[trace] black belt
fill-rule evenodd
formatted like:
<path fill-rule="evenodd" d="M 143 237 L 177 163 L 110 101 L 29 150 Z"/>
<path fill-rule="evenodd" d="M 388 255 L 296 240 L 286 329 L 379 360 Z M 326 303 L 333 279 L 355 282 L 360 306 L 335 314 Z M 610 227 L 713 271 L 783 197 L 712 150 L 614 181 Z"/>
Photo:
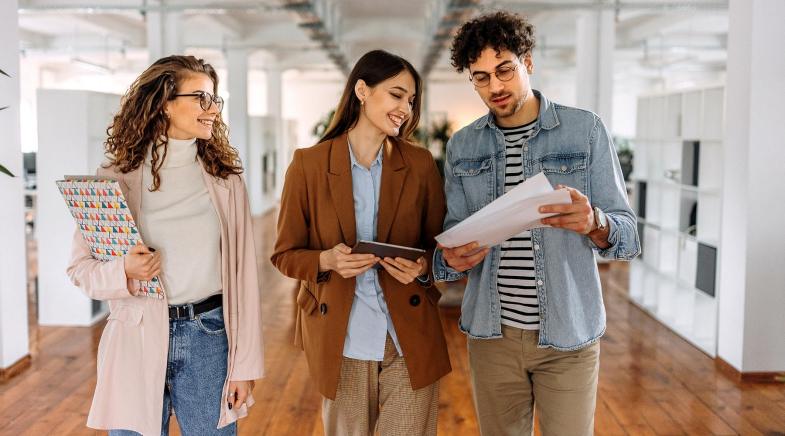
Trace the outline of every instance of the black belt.
<path fill-rule="evenodd" d="M 190 319 L 195 316 L 222 306 L 222 294 L 216 294 L 198 303 L 181 305 L 179 306 L 169 306 L 169 320 L 175 320 Z"/>

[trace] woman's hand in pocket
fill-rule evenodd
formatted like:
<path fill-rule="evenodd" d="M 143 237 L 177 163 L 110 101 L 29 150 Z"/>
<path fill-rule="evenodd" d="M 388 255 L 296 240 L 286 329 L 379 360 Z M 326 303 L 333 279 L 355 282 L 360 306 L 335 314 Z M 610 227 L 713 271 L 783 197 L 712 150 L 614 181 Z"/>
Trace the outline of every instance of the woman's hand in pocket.
<path fill-rule="evenodd" d="M 394 258 L 385 257 L 380 263 L 391 276 L 403 284 L 408 284 L 415 280 L 417 277 L 426 273 L 428 268 L 428 264 L 424 257 L 420 257 L 416 262 L 400 257 Z"/>
<path fill-rule="evenodd" d="M 326 271 L 335 271 L 344 278 L 351 278 L 363 273 L 375 265 L 380 259 L 372 254 L 352 254 L 352 249 L 344 244 L 340 243 L 331 249 L 327 250 L 321 252 L 319 258 L 319 270 L 323 272 Z"/>

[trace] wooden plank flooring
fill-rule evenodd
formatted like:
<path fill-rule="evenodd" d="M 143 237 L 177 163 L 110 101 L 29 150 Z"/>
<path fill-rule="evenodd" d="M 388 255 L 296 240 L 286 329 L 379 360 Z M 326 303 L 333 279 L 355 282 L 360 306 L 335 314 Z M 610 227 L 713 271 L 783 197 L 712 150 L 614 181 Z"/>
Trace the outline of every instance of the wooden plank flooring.
<path fill-rule="evenodd" d="M 626 301 L 626 266 L 615 264 L 602 270 L 608 316 L 608 330 L 602 342 L 600 379 L 595 428 L 598 435 L 785 435 L 785 384 L 735 383 L 717 370 L 712 360 Z M 84 427 L 95 381 L 95 356 L 103 322 L 91 328 L 39 328 L 34 340 L 32 369 L 0 385 L 0 435 L 89 435 L 102 433 Z M 292 345 L 295 306 L 293 281 L 280 275 L 268 262 L 274 236 L 274 213 L 254 220 L 261 275 L 267 376 L 257 384 L 254 393 L 257 403 L 239 426 L 241 435 L 322 435 L 320 416 L 320 398 L 309 379 L 303 354 Z M 454 371 L 443 380 L 439 409 L 439 432 L 444 435 L 478 435 L 469 384 L 465 337 L 457 329 L 458 312 L 454 309 L 443 310 L 443 319 Z"/>

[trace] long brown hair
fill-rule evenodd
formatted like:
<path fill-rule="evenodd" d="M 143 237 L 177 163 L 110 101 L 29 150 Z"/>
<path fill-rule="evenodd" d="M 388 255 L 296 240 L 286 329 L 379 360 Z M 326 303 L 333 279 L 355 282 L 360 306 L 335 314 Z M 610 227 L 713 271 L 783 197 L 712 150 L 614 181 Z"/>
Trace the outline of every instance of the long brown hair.
<path fill-rule="evenodd" d="M 362 56 L 355 65 L 350 74 L 333 118 L 319 142 L 335 138 L 353 128 L 359 119 L 361 103 L 354 91 L 355 85 L 358 80 L 363 80 L 369 87 L 373 87 L 382 82 L 397 75 L 406 70 L 413 76 L 415 83 L 415 93 L 411 116 L 401 127 L 397 137 L 410 142 L 419 122 L 422 96 L 422 81 L 419 74 L 409 62 L 401 57 L 382 50 L 373 50 Z"/>
<path fill-rule="evenodd" d="M 148 148 L 153 145 L 152 153 L 152 168 L 153 184 L 150 190 L 154 191 L 159 189 L 161 181 L 159 172 L 167 153 L 167 134 L 169 127 L 169 121 L 164 112 L 166 102 L 175 98 L 178 85 L 188 76 L 194 74 L 205 74 L 213 81 L 213 94 L 217 93 L 218 77 L 213 67 L 202 60 L 191 56 L 174 55 L 159 59 L 144 71 L 133 83 L 122 99 L 120 109 L 107 129 L 108 138 L 105 143 L 105 153 L 110 162 L 107 166 L 115 166 L 121 173 L 127 173 L 136 169 L 143 164 Z M 228 139 L 228 129 L 219 112 L 213 122 L 212 137 L 208 140 L 196 139 L 197 153 L 206 171 L 213 176 L 225 179 L 232 174 L 240 174 L 242 170 L 237 150 L 230 146 Z M 163 155 L 158 152 L 162 147 Z"/>

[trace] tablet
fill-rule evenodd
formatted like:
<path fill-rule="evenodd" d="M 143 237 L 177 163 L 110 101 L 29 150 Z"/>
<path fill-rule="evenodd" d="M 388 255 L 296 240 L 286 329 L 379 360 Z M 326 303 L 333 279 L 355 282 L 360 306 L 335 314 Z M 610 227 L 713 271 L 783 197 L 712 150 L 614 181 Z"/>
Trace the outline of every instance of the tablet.
<path fill-rule="evenodd" d="M 381 258 L 389 257 L 392 258 L 401 257 L 413 261 L 415 261 L 426 254 L 426 250 L 371 241 L 359 240 L 352 250 L 352 254 L 373 254 Z"/>

